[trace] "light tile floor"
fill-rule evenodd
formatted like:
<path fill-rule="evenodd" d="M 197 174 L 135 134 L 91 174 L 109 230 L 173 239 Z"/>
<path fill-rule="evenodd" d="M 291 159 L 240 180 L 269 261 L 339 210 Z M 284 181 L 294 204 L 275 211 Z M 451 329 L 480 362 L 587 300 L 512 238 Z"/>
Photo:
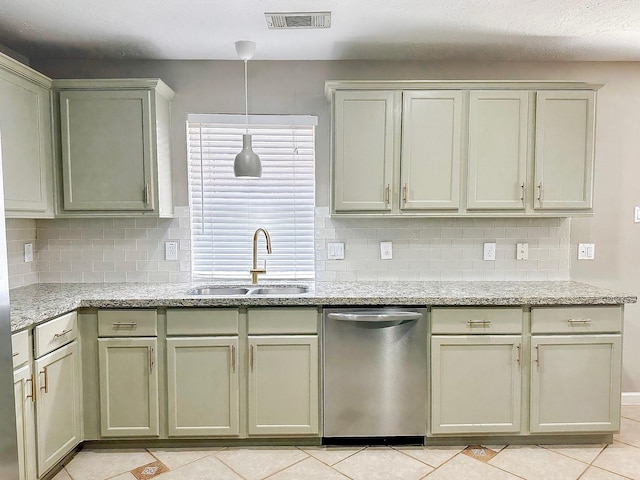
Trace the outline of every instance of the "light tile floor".
<path fill-rule="evenodd" d="M 640 479 L 640 406 L 623 407 L 622 429 L 611 445 L 515 446 L 486 446 L 485 450 L 460 447 L 264 447 L 175 449 L 82 450 L 55 476 L 54 480 L 226 480 L 421 480 L 511 480 L 516 479 L 539 480 L 605 480 Z M 159 461 L 167 468 L 167 472 L 153 476 L 153 463 Z M 139 468 L 150 464 L 148 469 Z"/>

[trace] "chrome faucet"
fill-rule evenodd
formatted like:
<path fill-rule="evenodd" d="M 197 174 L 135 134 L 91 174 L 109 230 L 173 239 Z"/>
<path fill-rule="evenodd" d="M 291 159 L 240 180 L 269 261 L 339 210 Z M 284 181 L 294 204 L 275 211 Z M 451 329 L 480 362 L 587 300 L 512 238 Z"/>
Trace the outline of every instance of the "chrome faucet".
<path fill-rule="evenodd" d="M 267 253 L 270 254 L 272 253 L 271 242 L 270 236 L 267 230 L 263 228 L 258 228 L 255 232 L 253 236 L 252 252 L 253 258 L 252 268 L 250 271 L 252 279 L 252 284 L 258 284 L 258 274 L 266 273 L 266 260 L 265 260 L 263 269 L 259 269 L 257 266 L 257 244 L 259 232 L 263 232 L 266 242 Z"/>

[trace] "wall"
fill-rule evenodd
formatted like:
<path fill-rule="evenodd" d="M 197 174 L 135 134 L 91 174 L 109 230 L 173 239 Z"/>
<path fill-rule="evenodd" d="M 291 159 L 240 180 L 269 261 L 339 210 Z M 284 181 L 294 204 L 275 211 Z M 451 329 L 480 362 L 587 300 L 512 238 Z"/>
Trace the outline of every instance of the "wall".
<path fill-rule="evenodd" d="M 38 257 L 36 241 L 36 221 L 28 219 L 6 219 L 7 252 L 8 260 L 9 288 L 15 288 L 32 284 L 37 282 L 37 263 Z M 24 244 L 31 243 L 34 248 L 34 261 L 27 263 L 24 260 Z"/>
<path fill-rule="evenodd" d="M 640 63 L 593 62 L 429 62 L 309 61 L 278 62 L 252 61 L 249 65 L 249 110 L 253 113 L 317 114 L 319 118 L 317 133 L 317 207 L 327 207 L 329 195 L 329 110 L 324 94 L 324 81 L 332 80 L 367 79 L 569 80 L 605 83 L 599 92 L 597 116 L 595 192 L 595 213 L 593 217 L 571 220 L 569 253 L 571 278 L 635 294 L 640 293 L 640 277 L 636 270 L 640 265 L 640 225 L 632 222 L 633 205 L 640 204 L 640 191 L 634 183 L 640 172 Z M 160 77 L 177 92 L 173 107 L 173 155 L 174 197 L 177 205 L 187 206 L 185 127 L 185 113 L 241 113 L 243 109 L 242 61 L 121 61 L 65 60 L 32 58 L 31 63 L 34 68 L 54 78 L 127 77 Z M 630 305 L 626 308 L 623 386 L 624 390 L 640 392 L 640 306 Z M 575 249 L 578 242 L 596 243 L 595 261 L 577 261 Z"/>

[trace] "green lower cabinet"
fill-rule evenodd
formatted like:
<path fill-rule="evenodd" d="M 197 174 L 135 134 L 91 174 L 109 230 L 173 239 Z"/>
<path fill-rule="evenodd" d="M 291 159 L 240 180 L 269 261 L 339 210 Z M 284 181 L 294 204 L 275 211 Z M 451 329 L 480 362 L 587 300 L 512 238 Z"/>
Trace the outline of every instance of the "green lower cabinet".
<path fill-rule="evenodd" d="M 521 356 L 522 340 L 520 335 L 451 335 L 441 336 L 433 335 L 431 342 L 431 432 L 435 435 L 443 434 L 514 433 L 520 432 L 521 406 Z"/>
<path fill-rule="evenodd" d="M 123 337 L 119 338 L 98 338 L 101 433 L 103 437 L 159 436 L 159 426 L 157 348 L 157 339 L 146 337 L 130 338 Z"/>
<path fill-rule="evenodd" d="M 535 433 L 580 432 L 616 432 L 620 426 L 621 382 L 620 376 L 621 362 L 621 334 L 603 334 L 599 335 L 533 335 L 531 345 L 531 395 L 530 432 Z"/>
<path fill-rule="evenodd" d="M 281 335 L 259 336 L 249 335 L 248 435 L 317 435 L 319 431 L 319 402 L 318 339 L 317 335 Z"/>
<path fill-rule="evenodd" d="M 238 336 L 231 337 L 185 337 L 167 338 L 167 371 L 169 436 L 239 436 L 239 387 Z"/>

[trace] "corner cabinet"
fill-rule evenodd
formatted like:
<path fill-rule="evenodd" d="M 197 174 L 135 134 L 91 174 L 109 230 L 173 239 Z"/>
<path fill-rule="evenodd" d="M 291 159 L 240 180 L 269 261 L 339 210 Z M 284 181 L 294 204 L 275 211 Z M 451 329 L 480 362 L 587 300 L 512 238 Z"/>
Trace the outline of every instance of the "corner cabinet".
<path fill-rule="evenodd" d="M 168 217 L 173 216 L 171 174 L 170 122 L 170 102 L 175 93 L 159 79 L 113 79 L 109 80 L 54 80 L 53 85 L 59 110 L 58 128 L 61 162 L 61 203 L 58 207 L 60 216 L 146 215 Z"/>
<path fill-rule="evenodd" d="M 332 171 L 331 214 L 338 216 L 567 216 L 592 214 L 594 161 L 595 103 L 598 85 L 575 82 L 562 82 L 348 81 L 332 81 L 325 84 L 326 94 L 332 105 Z"/>
<path fill-rule="evenodd" d="M 51 80 L 5 55 L 0 53 L 0 123 L 4 192 L 6 216 L 10 218 L 52 218 L 54 214 L 53 152 L 51 112 Z"/>

